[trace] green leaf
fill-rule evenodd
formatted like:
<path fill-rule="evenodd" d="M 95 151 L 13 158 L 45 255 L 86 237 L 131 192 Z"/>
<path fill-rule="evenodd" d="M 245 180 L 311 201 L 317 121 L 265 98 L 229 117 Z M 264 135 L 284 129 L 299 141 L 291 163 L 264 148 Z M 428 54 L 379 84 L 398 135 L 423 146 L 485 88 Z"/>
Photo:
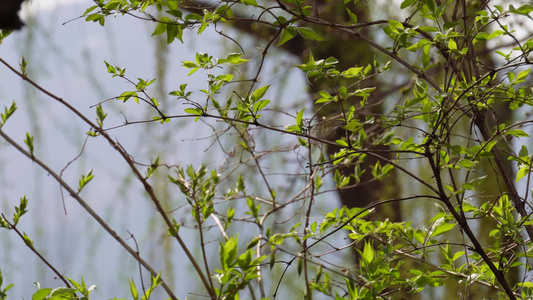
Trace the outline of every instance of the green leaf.
<path fill-rule="evenodd" d="M 133 279 L 129 279 L 130 292 L 132 296 L 135 300 L 137 300 L 139 299 L 138 294 L 138 292 L 135 284 Z"/>
<path fill-rule="evenodd" d="M 198 108 L 186 108 L 184 111 L 187 113 L 194 115 L 196 115 L 201 116 L 202 114 L 202 110 Z"/>
<path fill-rule="evenodd" d="M 419 49 L 431 43 L 430 41 L 426 39 L 422 39 L 416 43 L 406 48 L 406 49 L 414 52 Z"/>
<path fill-rule="evenodd" d="M 449 39 L 448 44 L 448 48 L 451 50 L 457 50 L 457 46 L 456 42 L 452 39 Z"/>
<path fill-rule="evenodd" d="M 515 78 L 515 74 L 511 72 L 509 72 L 508 74 L 507 72 L 507 76 L 508 78 L 510 83 L 513 83 Z"/>
<path fill-rule="evenodd" d="M 336 140 L 336 143 L 341 146 L 346 147 L 348 147 L 349 146 L 347 142 L 343 140 Z"/>
<path fill-rule="evenodd" d="M 288 27 L 284 29 L 283 29 L 278 43 L 277 44 L 278 47 L 284 44 L 288 41 L 292 39 L 296 34 L 296 29 L 295 31 L 294 27 Z"/>
<path fill-rule="evenodd" d="M 297 29 L 300 34 L 306 39 L 320 41 L 324 40 L 324 38 L 323 38 L 319 35 L 312 29 L 307 27 L 298 27 Z"/>
<path fill-rule="evenodd" d="M 237 258 L 237 262 L 238 266 L 244 270 L 246 270 L 250 268 L 250 265 L 252 261 L 252 250 L 248 250 Z"/>
<path fill-rule="evenodd" d="M 174 40 L 176 38 L 182 42 L 183 43 L 182 37 L 183 33 L 183 29 L 181 25 L 175 24 L 167 24 L 167 44 L 171 44 Z"/>
<path fill-rule="evenodd" d="M 492 149 L 498 142 L 497 140 L 492 140 L 494 141 L 487 142 L 485 143 L 483 148 L 485 152 L 490 152 Z"/>
<path fill-rule="evenodd" d="M 259 101 L 258 101 L 254 104 L 253 109 L 254 114 L 255 114 L 265 107 L 270 103 L 270 100 L 261 100 Z"/>
<path fill-rule="evenodd" d="M 62 287 L 57 287 L 59 288 L 54 289 L 50 294 L 51 297 L 48 299 L 56 299 L 58 300 L 69 299 L 76 298 L 72 296 L 74 296 L 77 290 L 78 289 Z"/>
<path fill-rule="evenodd" d="M 302 257 L 298 257 L 297 265 L 297 269 L 298 275 L 302 275 L 301 274 L 303 270 L 303 261 Z"/>
<path fill-rule="evenodd" d="M 517 173 L 516 178 L 516 182 L 517 182 L 523 178 L 523 177 L 529 173 L 530 169 L 530 167 L 528 166 L 524 166 L 520 167 Z"/>
<path fill-rule="evenodd" d="M 228 267 L 232 265 L 235 260 L 237 256 L 238 235 L 237 237 L 232 237 L 229 239 L 224 243 L 221 242 L 219 248 L 219 258 L 221 263 L 224 270 L 227 270 Z"/>
<path fill-rule="evenodd" d="M 363 70 L 363 67 L 352 67 L 345 71 L 340 74 L 344 76 L 344 77 L 349 78 L 355 77 L 360 75 L 362 70 Z"/>
<path fill-rule="evenodd" d="M 349 123 L 343 127 L 345 129 L 353 132 L 358 131 L 362 128 L 362 125 L 358 120 L 354 119 L 350 121 L 349 122 Z"/>
<path fill-rule="evenodd" d="M 101 104 L 97 105 L 97 110 L 96 108 L 97 116 L 97 124 L 101 127 L 103 127 L 103 122 L 107 116 L 107 113 L 105 113 L 101 105 L 99 105 Z"/>
<path fill-rule="evenodd" d="M 316 231 L 317 225 L 318 225 L 317 221 L 316 221 L 312 223 L 310 227 L 312 233 L 314 234 Z M 321 180 L 319 176 L 318 175 L 315 181 L 318 186 L 319 179 L 321 183 Z"/>
<path fill-rule="evenodd" d="M 443 26 L 444 30 L 449 30 L 447 29 L 453 28 L 458 25 L 460 25 L 460 23 L 456 22 L 446 22 Z"/>
<path fill-rule="evenodd" d="M 138 96 L 136 91 L 125 91 L 127 92 L 123 92 L 117 99 L 118 100 L 125 102 L 130 98 L 132 97 L 137 98 L 137 96 Z M 136 101 L 137 103 L 137 100 Z"/>
<path fill-rule="evenodd" d="M 152 36 L 158 35 L 164 33 L 167 29 L 167 24 L 162 22 L 159 22 L 157 26 L 152 34 Z"/>
<path fill-rule="evenodd" d="M 457 224 L 455 223 L 443 223 L 445 224 L 436 225 L 432 233 L 431 237 L 435 237 L 439 235 L 441 235 L 453 229 Z"/>
<path fill-rule="evenodd" d="M 25 242 L 28 247 L 33 248 L 33 242 L 26 233 L 23 233 L 23 238 Z"/>
<path fill-rule="evenodd" d="M 249 61 L 249 59 L 241 59 L 242 53 L 230 53 L 227 57 L 223 59 L 220 59 L 216 62 L 219 64 L 231 64 L 235 65 L 243 63 Z"/>
<path fill-rule="evenodd" d="M 182 66 L 184 66 L 186 68 L 195 68 L 199 66 L 195 63 L 191 61 L 182 61 Z"/>
<path fill-rule="evenodd" d="M 435 13 L 436 9 L 436 5 L 435 0 L 428 0 L 424 1 L 426 5 L 429 10 L 430 11 L 434 13 Z"/>
<path fill-rule="evenodd" d="M 13 218 L 13 225 L 17 225 L 20 219 L 24 214 L 28 212 L 27 208 L 28 200 L 26 197 L 27 196 L 25 196 L 20 199 L 20 205 L 17 207 L 15 207 L 15 212 Z M 0 287 L 1 285 L 1 278 L 0 280 Z"/>
<path fill-rule="evenodd" d="M 3 126 L 9 117 L 11 117 L 17 109 L 16 102 L 13 101 L 12 103 L 9 107 L 4 107 L 4 113 L 1 114 L 0 128 L 2 126 Z"/>
<path fill-rule="evenodd" d="M 24 56 L 22 56 L 21 63 L 19 64 L 21 69 L 21 73 L 24 75 L 27 75 L 26 68 L 28 64 L 28 61 L 26 61 Z"/>
<path fill-rule="evenodd" d="M 82 177 L 79 182 L 78 189 L 78 193 L 94 178 L 94 174 L 92 174 L 92 168 L 86 175 L 82 175 Z"/>
<path fill-rule="evenodd" d="M 486 32 L 480 32 L 476 34 L 475 39 L 475 40 L 480 41 L 484 41 L 488 40 L 488 38 L 490 34 Z"/>
<path fill-rule="evenodd" d="M 375 90 L 377 88 L 375 87 L 370 87 L 372 88 L 368 88 L 358 89 L 353 92 L 353 95 L 362 97 L 366 97 L 370 96 L 371 92 Z"/>
<path fill-rule="evenodd" d="M 403 9 L 412 5 L 416 2 L 418 1 L 416 0 L 404 0 L 401 4 L 400 8 Z"/>
<path fill-rule="evenodd" d="M 358 20 L 356 14 L 355 14 L 347 8 L 346 9 L 346 10 L 350 18 L 354 25 L 357 24 Z"/>
<path fill-rule="evenodd" d="M 499 36 L 505 33 L 504 31 L 500 30 L 496 30 L 494 31 L 489 35 L 487 39 L 489 40 Z"/>
<path fill-rule="evenodd" d="M 323 268 L 322 264 L 320 264 L 317 266 L 317 270 L 316 274 L 317 272 L 315 279 L 316 282 L 320 282 L 321 277 L 323 272 Z"/>
<path fill-rule="evenodd" d="M 108 73 L 115 74 L 116 74 L 116 70 L 114 66 L 110 65 L 108 62 L 104 61 L 105 64 L 107 68 Z"/>
<path fill-rule="evenodd" d="M 242 3 L 246 5 L 251 5 L 255 7 L 258 7 L 258 2 L 257 4 L 256 0 L 241 0 L 241 4 Z"/>
<path fill-rule="evenodd" d="M 524 4 L 517 9 L 512 5 L 509 6 L 509 11 L 512 13 L 528 16 L 529 18 L 529 15 L 528 14 L 533 11 L 533 6 L 529 4 Z"/>
<path fill-rule="evenodd" d="M 108 10 L 115 10 L 121 6 L 121 2 L 123 1 L 117 0 L 111 0 L 106 4 L 105 3 L 104 8 Z"/>
<path fill-rule="evenodd" d="M 270 254 L 270 258 L 269 265 L 270 269 L 272 269 L 276 261 L 276 251 L 272 251 L 271 256 Z"/>
<path fill-rule="evenodd" d="M 328 92 L 324 90 L 320 90 L 322 91 L 319 91 L 319 95 L 323 98 L 319 98 L 315 103 L 318 103 L 316 104 L 332 101 L 334 100 L 334 97 Z"/>
<path fill-rule="evenodd" d="M 520 150 L 519 153 L 519 157 L 523 158 L 528 157 L 529 153 L 528 155 L 528 148 L 524 145 L 522 145 Z"/>
<path fill-rule="evenodd" d="M 523 130 L 517 129 L 510 129 L 512 130 L 508 130 L 504 133 L 507 135 L 518 137 L 529 137 L 529 135 L 525 132 Z"/>
<path fill-rule="evenodd" d="M 253 240 L 249 242 L 247 246 L 247 250 L 252 248 L 256 246 L 259 242 L 260 241 L 259 237 L 256 237 L 252 239 Z"/>
<path fill-rule="evenodd" d="M 389 28 L 392 32 L 397 33 L 404 31 L 405 28 L 404 27 L 402 23 L 396 20 L 388 20 L 387 22 L 389 26 Z"/>
<path fill-rule="evenodd" d="M 31 155 L 33 156 L 34 150 L 34 145 L 33 140 L 34 142 L 34 137 L 32 136 L 28 133 L 26 133 L 26 139 L 24 141 L 25 145 L 26 144 Z"/>
<path fill-rule="evenodd" d="M 437 32 L 440 30 L 436 27 L 430 26 L 420 26 L 419 29 L 426 32 Z"/>
<path fill-rule="evenodd" d="M 82 16 L 82 17 L 86 15 L 95 9 L 99 7 L 100 6 L 94 5 L 96 6 L 92 6 L 87 9 L 86 10 Z"/>
<path fill-rule="evenodd" d="M 98 22 L 103 26 L 105 22 L 105 18 L 104 16 L 97 13 L 89 15 L 88 15 L 86 19 L 84 19 L 88 22 L 90 21 L 97 22 Z"/>
<path fill-rule="evenodd" d="M 375 254 L 374 250 L 371 243 L 370 242 L 366 242 L 363 251 L 362 256 L 361 256 L 365 262 L 365 263 L 370 264 L 374 260 Z"/>
<path fill-rule="evenodd" d="M 462 185 L 462 189 L 469 190 L 471 190 L 478 186 L 486 179 L 487 175 L 485 175 L 473 179 L 467 183 L 463 183 Z"/>
<path fill-rule="evenodd" d="M 39 289 L 32 297 L 32 300 L 42 300 L 47 299 L 51 291 L 51 288 L 47 288 L 43 289 Z"/>
<path fill-rule="evenodd" d="M 270 237 L 269 242 L 270 243 L 274 245 L 278 245 L 282 244 L 284 240 L 284 236 L 281 234 L 274 234 L 274 235 Z"/>
<path fill-rule="evenodd" d="M 526 78 L 531 70 L 532 69 L 528 69 L 524 70 L 520 72 L 516 75 L 516 82 L 522 82 L 522 80 Z"/>
<path fill-rule="evenodd" d="M 296 124 L 297 126 L 301 126 L 302 125 L 303 115 L 305 111 L 306 108 L 304 108 L 298 112 L 296 118 Z"/>
<path fill-rule="evenodd" d="M 254 91 L 251 98 L 252 102 L 255 102 L 261 99 L 265 94 L 268 89 L 269 89 L 270 85 L 269 85 L 258 88 L 256 91 Z"/>

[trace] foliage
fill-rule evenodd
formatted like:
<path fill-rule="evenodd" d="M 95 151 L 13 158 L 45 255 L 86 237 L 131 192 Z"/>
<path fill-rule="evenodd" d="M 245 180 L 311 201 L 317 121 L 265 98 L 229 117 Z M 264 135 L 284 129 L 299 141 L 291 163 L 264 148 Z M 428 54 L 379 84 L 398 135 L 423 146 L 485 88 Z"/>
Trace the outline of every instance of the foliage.
<path fill-rule="evenodd" d="M 208 53 L 197 53 L 194 59 L 181 62 L 189 76 L 204 72 L 207 88 L 192 91 L 184 81 L 167 92 L 172 100 L 154 98 L 147 87 L 158 84 L 157 79 L 133 79 L 125 67 L 103 63 L 111 78 L 118 77 L 132 86 L 112 99 L 126 103 L 131 100 L 150 109 L 153 118 L 137 122 L 126 121 L 122 126 L 138 127 L 140 123 L 160 122 L 162 126 L 173 126 L 172 119 L 202 120 L 220 129 L 213 140 L 234 146 L 225 159 L 233 160 L 233 167 L 210 168 L 202 162 L 180 167 L 157 156 L 149 165 L 134 159 L 113 135 L 115 124 L 107 125 L 106 102 L 95 105 L 96 123 L 68 103 L 31 80 L 25 70 L 32 65 L 22 57 L 21 72 L 0 58 L 1 64 L 67 109 L 91 128 L 87 135 L 95 139 L 105 139 L 127 164 L 163 222 L 164 230 L 183 250 L 202 286 L 202 294 L 213 299 L 273 299 L 294 285 L 305 299 L 322 296 L 337 299 L 387 299 L 434 290 L 469 295 L 472 290 L 484 289 L 508 299 L 533 298 L 533 287 L 530 278 L 533 227 L 529 202 L 532 156 L 527 145 L 529 120 L 516 121 L 501 117 L 503 112 L 529 116 L 533 105 L 529 78 L 533 38 L 520 38 L 521 33 L 510 25 L 517 20 L 528 22 L 533 6 L 469 1 L 408 0 L 391 4 L 401 9 L 400 17 L 391 14 L 382 19 L 367 20 L 355 10 L 368 9 L 371 3 L 352 1 L 339 2 L 347 21 L 330 20 L 319 2 L 287 0 L 269 1 L 219 1 L 207 4 L 168 0 L 97 0 L 82 16 L 105 27 L 107 19 L 119 15 L 155 23 L 152 35 L 166 35 L 167 43 L 188 42 L 183 31 L 194 30 L 200 35 L 210 29 L 236 42 L 241 51 L 218 57 Z M 151 286 L 143 289 L 142 299 L 148 299 L 155 289 L 161 287 L 170 299 L 177 299 L 164 274 L 157 271 L 121 238 L 86 202 L 80 192 L 91 188 L 91 180 L 99 175 L 91 170 L 80 178 L 77 190 L 41 160 L 32 135 L 27 132 L 24 147 L 2 129 L 18 106 L 6 103 L 0 126 L 0 136 L 50 175 L 151 275 Z M 264 80 L 265 66 L 277 50 L 290 52 L 291 42 L 300 43 L 312 41 L 306 60 L 295 66 L 278 66 L 300 69 L 310 84 L 321 89 L 311 95 L 314 111 L 303 105 L 297 108 L 290 124 L 279 126 L 274 121 L 290 111 L 290 98 L 275 99 L 273 91 L 279 82 Z M 369 183 L 362 179 L 365 173 L 374 181 L 385 181 L 392 176 L 402 178 L 403 192 L 397 191 L 364 207 L 336 208 L 316 218 L 318 203 L 332 197 L 334 191 Z M 345 68 L 339 57 L 315 57 L 312 51 L 338 34 L 370 45 L 376 52 L 373 62 Z M 290 148 L 298 150 L 299 173 L 287 173 L 283 182 L 270 180 L 262 157 L 282 157 L 286 149 L 278 145 L 279 134 L 290 137 Z M 399 222 L 371 217 L 375 210 L 398 202 L 413 203 L 412 209 L 431 203 L 439 210 L 427 218 L 427 223 L 407 219 Z M 187 221 L 178 221 L 164 205 L 154 188 L 158 171 L 180 190 L 173 205 L 177 206 L 180 198 L 191 210 Z M 91 289 L 54 271 L 65 284 L 64 288 L 38 290 L 33 299 L 88 299 Z M 10 221 L 2 214 L 1 227 L 16 232 L 27 246 L 53 269 L 27 235 L 16 228 L 30 204 L 24 196 Z M 262 28 L 252 33 L 262 44 L 259 56 L 247 55 L 238 40 L 230 37 L 220 29 L 228 26 L 250 33 L 249 28 Z M 167 101 L 177 101 L 187 106 L 181 114 L 165 110 Z M 205 238 L 211 228 L 219 230 L 216 246 Z M 258 143 L 255 131 L 269 134 L 270 143 Z M 356 257 L 356 264 L 335 264 L 332 254 L 348 261 Z M 301 189 L 290 188 L 292 176 L 305 183 Z M 130 287 L 132 298 L 139 299 L 139 292 L 132 278 Z M 183 239 L 183 230 L 193 231 L 197 241 Z M 384 113 L 372 113 L 371 107 L 384 104 Z M 488 237 L 478 234 L 477 227 L 489 228 Z M 5 299 L 9 286 L 0 290 L 1 299 Z M 339 171 L 341 165 L 354 171 L 349 174 Z M 327 181 L 334 181 L 336 188 L 329 191 Z M 342 130 L 342 136 L 332 138 L 334 130 Z M 376 161 L 368 169 L 362 166 L 370 160 Z M 325 149 L 339 149 L 330 157 Z M 352 241 L 348 246 L 340 242 L 346 238 Z M 217 260 L 210 256 L 218 248 Z M 259 181 L 261 188 L 250 187 Z M 191 250 L 199 244 L 199 253 Z"/>

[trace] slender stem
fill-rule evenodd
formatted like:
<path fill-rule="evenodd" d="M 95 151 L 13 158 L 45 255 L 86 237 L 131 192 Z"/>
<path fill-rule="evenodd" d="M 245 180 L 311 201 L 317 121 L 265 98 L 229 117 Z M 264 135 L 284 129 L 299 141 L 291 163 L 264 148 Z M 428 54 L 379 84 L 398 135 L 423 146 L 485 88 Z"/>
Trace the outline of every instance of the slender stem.
<path fill-rule="evenodd" d="M 36 83 L 26 76 L 15 69 L 1 58 L 0 57 L 0 62 L 24 80 L 28 82 L 37 89 L 60 103 L 66 107 L 98 133 L 105 138 L 122 157 L 126 162 L 135 176 L 141 183 L 163 219 L 170 232 L 176 239 L 189 260 L 193 266 L 209 294 L 211 298 L 216 298 L 215 291 L 211 289 L 208 281 L 201 268 L 174 226 L 165 211 L 161 203 L 155 194 L 152 187 L 136 167 L 134 162 L 130 156 L 118 142 L 112 139 L 110 135 L 100 127 L 95 124 L 79 111 L 61 98 L 53 94 Z M 89 209 L 87 205 L 84 209 Z"/>
<path fill-rule="evenodd" d="M 121 246 L 141 264 L 142 264 L 145 269 L 149 271 L 152 276 L 156 277 L 159 274 L 132 248 L 101 218 L 79 195 L 76 191 L 67 184 L 58 174 L 42 161 L 27 151 L 25 149 L 12 139 L 0 128 L 0 136 L 4 138 L 4 139 L 21 153 L 30 159 L 41 167 L 61 185 L 91 216 L 106 231 L 116 240 L 121 244 Z M 162 286 L 170 297 L 174 300 L 178 299 L 173 293 L 169 286 L 167 285 L 163 279 L 160 279 Z"/>
<path fill-rule="evenodd" d="M 440 199 L 446 206 L 448 210 L 468 237 L 473 245 L 473 250 L 480 255 L 482 259 L 493 273 L 509 298 L 510 299 L 517 299 L 513 291 L 506 279 L 503 272 L 495 266 L 494 262 L 489 257 L 480 243 L 478 239 L 471 229 L 467 220 L 458 213 L 444 190 L 444 185 L 441 178 L 440 170 L 435 163 L 431 154 L 429 143 L 426 146 L 426 157 L 427 157 L 438 188 L 438 195 Z"/>
<path fill-rule="evenodd" d="M 308 152 L 309 174 L 309 189 L 310 195 L 308 200 L 309 202 L 305 217 L 304 234 L 305 236 L 307 233 L 306 231 L 309 226 L 309 223 L 311 215 L 311 211 L 314 204 L 315 184 L 314 175 L 315 177 L 315 171 L 313 166 L 312 153 L 312 142 L 308 139 Z M 306 300 L 312 300 L 313 296 L 311 287 L 311 283 L 308 277 L 308 260 L 304 259 L 303 263 L 306 283 Z M 306 249 L 308 239 L 304 239 L 303 244 L 303 248 Z M 303 251 L 304 258 L 307 258 L 309 254 L 308 251 Z"/>
<path fill-rule="evenodd" d="M 522 218 L 526 218 L 530 216 L 529 215 L 525 208 L 525 204 L 523 200 L 522 200 L 510 175 L 499 150 L 495 146 L 491 150 L 497 167 L 500 174 L 503 178 L 506 187 L 509 193 L 512 202 L 515 208 Z M 484 139 L 488 141 L 491 139 L 491 135 L 488 130 L 484 122 L 484 118 L 478 117 L 474 121 Z M 533 225 L 524 225 L 527 233 L 530 239 L 533 240 Z"/>
<path fill-rule="evenodd" d="M 35 248 L 32 243 L 28 242 L 24 237 L 24 233 L 23 235 L 18 229 L 15 224 L 11 224 L 3 214 L 1 214 L 1 216 L 5 222 L 9 225 L 9 229 L 10 229 L 14 230 L 17 234 L 25 243 L 28 248 L 42 260 L 48 267 L 49 268 L 64 282 L 66 286 L 70 288 L 71 286 L 69 282 L 46 258 L 38 251 Z M 1 131 L 0 129 L 0 133 L 2 133 Z"/>
<path fill-rule="evenodd" d="M 202 218 L 202 214 L 200 205 L 195 196 L 195 190 L 191 191 L 191 196 L 195 202 L 195 206 L 196 207 L 192 208 L 196 210 L 196 221 L 198 225 L 198 230 L 200 239 L 201 251 L 205 269 L 208 275 L 210 272 L 207 256 L 205 247 L 206 245 L 204 237 L 204 232 L 203 234 L 204 229 L 202 226 L 203 223 Z M 210 275 L 208 278 L 210 286 L 214 291 L 214 285 Z"/>

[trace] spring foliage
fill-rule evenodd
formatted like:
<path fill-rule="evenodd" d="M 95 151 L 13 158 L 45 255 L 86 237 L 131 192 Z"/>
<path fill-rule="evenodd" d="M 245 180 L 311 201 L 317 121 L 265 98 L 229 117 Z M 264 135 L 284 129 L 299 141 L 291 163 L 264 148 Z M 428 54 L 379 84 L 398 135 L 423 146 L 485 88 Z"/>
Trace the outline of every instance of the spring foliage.
<path fill-rule="evenodd" d="M 501 4 L 494 1 L 410 0 L 386 3 L 394 8 L 390 14 L 383 4 L 355 0 L 336 3 L 295 0 L 259 1 L 253 0 L 204 2 L 165 0 L 98 0 L 82 14 L 89 26 L 105 26 L 109 18 L 135 18 L 139 22 L 153 23 L 152 36 L 164 36 L 167 43 L 189 43 L 184 32 L 195 31 L 197 40 L 210 30 L 227 38 L 238 51 L 230 50 L 221 57 L 202 52 L 180 63 L 188 75 L 203 74 L 206 88 L 193 91 L 185 81 L 174 84 L 163 99 L 156 99 L 149 91 L 159 80 L 130 77 L 126 66 L 116 66 L 104 61 L 99 67 L 107 69 L 110 80 L 125 80 L 130 86 L 111 100 L 146 107 L 153 116 L 141 122 L 126 122 L 122 125 L 140 129 L 145 122 L 175 127 L 175 119 L 187 119 L 194 127 L 204 122 L 216 128 L 212 141 L 234 149 L 220 154 L 234 163 L 216 168 L 199 162 L 179 166 L 160 157 L 151 157 L 148 164 L 135 160 L 113 135 L 116 125 L 107 122 L 106 101 L 94 107 L 94 116 L 88 116 L 31 80 L 24 70 L 28 64 L 23 58 L 20 72 L 2 59 L 3 65 L 64 107 L 91 128 L 85 135 L 109 141 L 109 149 L 121 157 L 147 195 L 166 235 L 182 250 L 200 285 L 190 291 L 214 299 L 259 299 L 324 297 L 335 299 L 393 299 L 427 293 L 473 296 L 479 291 L 505 299 L 533 298 L 529 256 L 533 235 L 530 201 L 530 180 L 532 157 L 528 149 L 530 120 L 504 116 L 530 116 L 533 103 L 530 74 L 533 40 L 518 23 L 531 24 L 531 4 Z M 178 299 L 164 272 L 158 271 L 93 211 L 83 196 L 96 174 L 92 170 L 81 176 L 75 189 L 38 157 L 31 132 L 27 132 L 23 145 L 1 129 L 16 112 L 16 103 L 6 103 L 0 122 L 0 136 L 50 174 L 151 276 L 149 287 L 139 291 L 133 279 L 129 283 L 133 299 L 148 299 L 155 289 L 164 291 L 169 299 Z M 365 207 L 341 207 L 331 204 L 338 190 L 379 181 L 388 182 L 393 176 L 397 185 Z M 312 88 L 304 104 L 276 91 L 282 83 L 269 76 L 268 64 L 284 70 L 299 70 Z M 92 288 L 56 273 L 66 286 L 58 289 L 41 288 L 32 299 L 88 299 Z M 177 220 L 154 189 L 157 172 L 179 191 L 170 202 L 173 207 L 188 206 L 186 220 Z M 11 219 L 3 214 L 0 223 L 3 228 L 14 231 L 33 252 L 40 253 L 30 237 L 16 229 L 32 202 L 23 196 Z M 345 40 L 363 43 L 373 50 L 372 61 L 347 67 L 342 58 L 364 54 L 344 46 Z M 418 218 L 392 221 L 374 212 L 398 202 Z M 299 167 L 274 180 L 269 176 L 274 167 L 262 162 L 285 161 L 290 150 L 297 154 L 291 158 Z M 282 53 L 293 54 L 295 45 L 305 45 L 305 58 L 297 65 L 282 64 L 276 58 Z M 316 57 L 321 46 L 334 43 L 343 57 Z M 164 108 L 170 100 L 184 105 L 180 112 Z M 7 297 L 10 286 L 3 287 L 0 276 L 0 299 Z M 182 238 L 184 230 L 194 232 L 195 241 Z M 329 200 L 325 213 L 316 208 Z M 260 47 L 245 47 L 252 38 Z M 438 209 L 424 210 L 428 203 Z M 350 173 L 339 171 L 341 167 L 350 168 Z M 287 125 L 276 122 L 290 118 Z"/>

